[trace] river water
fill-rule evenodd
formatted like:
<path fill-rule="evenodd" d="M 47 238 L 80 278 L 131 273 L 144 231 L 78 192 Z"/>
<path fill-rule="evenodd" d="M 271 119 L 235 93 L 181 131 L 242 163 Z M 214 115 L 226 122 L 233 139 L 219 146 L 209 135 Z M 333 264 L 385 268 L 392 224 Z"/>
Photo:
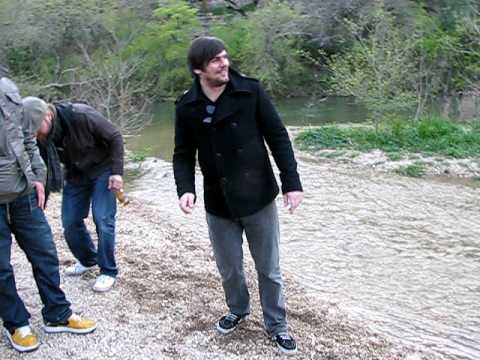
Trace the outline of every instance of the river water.
<path fill-rule="evenodd" d="M 396 341 L 433 352 L 440 358 L 453 359 L 480 359 L 480 187 L 473 182 L 438 181 L 434 179 L 412 179 L 389 174 L 382 174 L 369 169 L 354 168 L 328 160 L 316 161 L 298 153 L 299 167 L 305 190 L 305 201 L 294 215 L 289 215 L 283 208 L 280 212 L 282 231 L 282 268 L 294 276 L 307 290 L 325 301 L 336 304 L 353 318 Z M 170 104 L 161 111 L 164 121 L 157 121 L 138 139 L 131 139 L 129 146 L 134 152 L 149 147 L 149 152 L 167 161 L 158 160 L 147 174 L 133 183 L 132 194 L 154 202 L 176 204 L 172 171 L 168 162 L 171 158 L 173 126 L 172 121 L 173 109 Z M 279 108 L 288 125 L 298 125 L 297 118 L 303 118 L 303 125 L 316 124 L 330 121 L 328 107 L 332 107 L 332 119 L 350 122 L 352 114 L 358 119 L 362 117 L 363 110 L 348 102 L 342 105 L 334 99 L 315 106 L 303 104 L 296 116 L 291 104 L 281 104 Z M 200 203 L 193 221 L 201 236 L 208 236 Z M 167 206 L 166 212 L 173 222 L 186 222 L 176 206 Z M 328 117 L 320 119 L 304 115 L 311 109 Z M 334 108 L 341 105 L 345 118 L 335 116 Z"/>
<path fill-rule="evenodd" d="M 290 99 L 284 100 L 277 105 L 278 110 L 286 124 L 292 126 L 301 126 L 318 125 L 328 123 L 352 123 L 365 121 L 367 114 L 364 108 L 354 103 L 352 99 L 339 97 L 331 97 L 323 99 L 317 100 Z M 153 113 L 153 121 L 151 125 L 144 129 L 140 136 L 132 138 L 128 140 L 128 148 L 138 154 L 153 156 L 166 160 L 171 161 L 173 153 L 174 115 L 174 104 L 170 102 L 165 102 L 157 105 Z"/>

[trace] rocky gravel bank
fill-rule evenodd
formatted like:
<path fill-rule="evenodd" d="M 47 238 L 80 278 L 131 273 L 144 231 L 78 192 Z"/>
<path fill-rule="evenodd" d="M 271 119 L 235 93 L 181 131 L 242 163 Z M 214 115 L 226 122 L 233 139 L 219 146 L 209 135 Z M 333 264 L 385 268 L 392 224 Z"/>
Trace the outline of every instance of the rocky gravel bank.
<path fill-rule="evenodd" d="M 237 332 L 226 336 L 219 335 L 214 328 L 214 323 L 226 310 L 221 286 L 208 240 L 195 231 L 195 226 L 172 222 L 166 211 L 177 204 L 169 204 L 164 207 L 148 203 L 145 199 L 133 197 L 129 206 L 119 209 L 117 257 L 121 272 L 115 288 L 107 294 L 96 294 L 91 289 L 95 274 L 87 274 L 79 278 L 69 278 L 62 275 L 62 285 L 76 312 L 98 320 L 98 331 L 85 337 L 64 334 L 48 335 L 41 330 L 41 305 L 28 262 L 15 244 L 12 261 L 20 294 L 32 314 L 32 324 L 43 344 L 35 353 L 20 355 L 10 348 L 5 337 L 0 343 L 0 359 L 215 359 L 274 359 L 280 357 L 275 348 L 263 333 L 261 313 L 256 286 L 255 276 L 251 259 L 247 259 L 247 272 L 252 295 L 252 316 Z M 297 359 L 417 359 L 419 355 L 393 345 L 379 335 L 351 322 L 342 315 L 334 305 L 323 303 L 305 295 L 305 291 L 285 273 L 290 327 L 299 344 Z M 74 261 L 63 239 L 59 215 L 60 196 L 53 196 L 48 205 L 47 214 L 52 227 L 62 269 Z"/>

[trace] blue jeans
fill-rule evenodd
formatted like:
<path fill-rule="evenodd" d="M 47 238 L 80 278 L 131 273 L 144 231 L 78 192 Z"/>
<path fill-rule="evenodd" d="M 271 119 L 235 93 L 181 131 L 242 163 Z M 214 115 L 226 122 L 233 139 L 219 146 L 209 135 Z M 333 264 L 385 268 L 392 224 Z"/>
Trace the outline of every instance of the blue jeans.
<path fill-rule="evenodd" d="M 280 270 L 279 259 L 279 224 L 276 204 L 273 202 L 254 214 L 236 219 L 229 219 L 220 217 L 207 213 L 207 220 L 210 239 L 213 249 L 217 266 L 221 276 L 227 305 L 232 313 L 240 316 L 250 314 L 250 299 L 243 268 L 243 231 L 245 233 L 249 248 L 257 270 L 260 296 L 265 328 L 269 334 L 273 336 L 287 331 L 286 306 L 283 291 L 283 281 Z"/>
<path fill-rule="evenodd" d="M 45 321 L 55 323 L 65 321 L 71 314 L 70 305 L 60 287 L 59 262 L 50 227 L 45 217 L 42 209 L 38 208 L 36 193 L 34 192 L 29 195 L 22 196 L 7 204 L 0 204 L 0 315 L 6 328 L 10 330 L 23 326 L 28 325 L 30 316 L 17 292 L 13 270 L 10 263 L 12 239 L 11 234 L 13 233 L 19 246 L 25 253 L 32 267 L 33 273 L 43 305 L 42 314 Z"/>
<path fill-rule="evenodd" d="M 98 264 L 101 274 L 116 277 L 118 272 L 115 260 L 115 229 L 116 201 L 115 194 L 108 189 L 108 180 L 112 172 L 108 171 L 91 180 L 86 176 L 77 182 L 67 181 L 63 190 L 62 213 L 62 220 L 65 238 L 72 253 L 81 264 L 88 267 Z M 88 217 L 90 206 L 92 207 L 92 213 L 98 239 L 98 245 L 96 249 L 83 220 Z"/>

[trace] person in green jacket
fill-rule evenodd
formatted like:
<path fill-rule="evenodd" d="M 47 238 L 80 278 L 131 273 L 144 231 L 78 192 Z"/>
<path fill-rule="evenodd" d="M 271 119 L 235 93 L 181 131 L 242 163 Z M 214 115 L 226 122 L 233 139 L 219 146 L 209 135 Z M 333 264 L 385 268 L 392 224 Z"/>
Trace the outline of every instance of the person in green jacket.
<path fill-rule="evenodd" d="M 37 148 L 34 133 L 39 128 L 39 122 L 32 121 L 35 110 L 25 111 L 16 85 L 10 80 L 0 74 L 0 313 L 6 336 L 13 348 L 20 352 L 26 352 L 38 349 L 41 344 L 29 325 L 30 315 L 17 291 L 11 260 L 12 233 L 32 266 L 33 273 L 43 305 L 42 314 L 44 321 L 44 330 L 49 333 L 67 332 L 77 334 L 85 334 L 96 330 L 96 321 L 86 320 L 73 313 L 70 305 L 60 287 L 59 262 L 51 230 L 43 211 L 45 198 L 44 187 L 46 170 Z"/>

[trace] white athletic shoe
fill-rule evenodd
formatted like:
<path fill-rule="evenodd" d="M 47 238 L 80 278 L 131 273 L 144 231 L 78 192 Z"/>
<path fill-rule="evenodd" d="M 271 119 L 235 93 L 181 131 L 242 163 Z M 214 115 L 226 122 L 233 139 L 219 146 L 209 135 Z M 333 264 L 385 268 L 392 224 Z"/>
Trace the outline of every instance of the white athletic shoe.
<path fill-rule="evenodd" d="M 112 288 L 114 284 L 116 279 L 113 277 L 106 275 L 102 274 L 97 277 L 95 284 L 93 286 L 93 290 L 97 292 L 104 292 L 108 291 Z"/>
<path fill-rule="evenodd" d="M 88 267 L 83 266 L 80 262 L 76 262 L 74 265 L 70 266 L 65 269 L 65 274 L 68 276 L 78 276 L 82 275 L 87 272 L 94 269 L 96 265 Z"/>

